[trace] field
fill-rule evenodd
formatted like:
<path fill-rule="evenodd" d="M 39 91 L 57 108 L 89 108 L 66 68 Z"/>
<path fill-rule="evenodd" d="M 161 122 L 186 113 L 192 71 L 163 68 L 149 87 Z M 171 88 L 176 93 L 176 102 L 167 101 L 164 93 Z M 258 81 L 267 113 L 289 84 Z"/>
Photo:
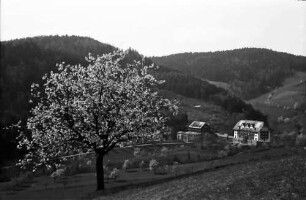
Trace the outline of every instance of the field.
<path fill-rule="evenodd" d="M 209 82 L 209 83 L 221 88 L 225 89 L 226 90 L 230 91 L 230 85 L 229 84 L 225 82 L 215 81 L 205 80 L 204 78 L 205 81 Z"/>
<path fill-rule="evenodd" d="M 286 110 L 295 108 L 294 107 L 295 102 L 296 103 L 300 104 L 304 102 L 305 100 L 305 89 L 306 73 L 304 72 L 297 72 L 297 73 L 292 76 L 293 77 L 288 78 L 284 81 L 283 86 L 276 89 L 271 92 L 270 92 L 250 101 L 250 103 L 254 104 L 255 105 L 260 104 L 264 104 L 262 103 L 269 104 L 269 102 L 272 106 L 279 107 Z"/>
<path fill-rule="evenodd" d="M 0 199 L 86 199 L 100 198 L 101 194 L 103 199 L 125 199 L 126 193 L 137 191 L 140 191 L 134 188 L 149 186 L 146 188 L 142 188 L 141 191 L 147 191 L 151 188 L 161 187 L 185 180 L 201 180 L 200 185 L 211 184 L 212 179 L 203 179 L 202 177 L 210 176 L 208 174 L 215 173 L 217 179 L 223 176 L 218 175 L 220 170 L 221 174 L 229 168 L 229 173 L 234 173 L 236 178 L 239 169 L 245 165 L 249 167 L 274 160 L 291 159 L 292 156 L 297 154 L 297 151 L 284 148 L 279 148 L 275 149 L 253 149 L 220 159 L 202 162 L 181 164 L 178 171 L 173 172 L 170 167 L 167 173 L 155 174 L 147 169 L 143 170 L 136 168 L 132 168 L 127 171 L 120 170 L 120 177 L 116 180 L 108 180 L 106 183 L 106 193 L 95 193 L 96 184 L 95 173 L 81 173 L 70 176 L 66 176 L 56 180 L 51 179 L 49 176 L 40 176 L 31 178 L 10 188 L 6 187 L 0 183 Z M 141 193 L 139 197 L 126 195 L 130 199 L 136 198 L 141 199 L 147 199 Z M 217 181 L 214 187 L 217 187 L 218 184 L 223 185 Z M 182 183 L 181 187 L 190 188 Z M 165 192 L 161 189 L 162 193 L 159 193 L 163 196 Z M 237 170 L 237 172 L 231 171 L 232 168 Z M 158 197 L 153 195 L 153 200 Z M 305 151 L 302 156 L 306 156 Z M 127 192 L 118 192 L 122 190 Z M 149 191 L 148 195 L 152 195 Z M 171 190 L 169 185 L 168 190 Z M 184 191 L 186 189 L 180 188 Z M 113 193 L 117 194 L 111 195 Z"/>
<path fill-rule="evenodd" d="M 140 188 L 102 196 L 94 199 L 98 200 L 102 200 L 106 199 L 111 200 L 128 199 L 126 200 L 149 199 L 186 199 L 190 200 L 197 199 L 268 199 L 306 199 L 306 156 L 305 151 L 303 154 L 294 156 L 247 163 L 228 167 L 217 170 L 199 174 L 144 188 Z"/>

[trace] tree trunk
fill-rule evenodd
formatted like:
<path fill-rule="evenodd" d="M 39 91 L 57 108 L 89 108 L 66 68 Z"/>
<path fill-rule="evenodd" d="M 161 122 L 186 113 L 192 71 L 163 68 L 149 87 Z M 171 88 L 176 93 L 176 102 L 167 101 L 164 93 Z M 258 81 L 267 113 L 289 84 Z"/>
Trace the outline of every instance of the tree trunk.
<path fill-rule="evenodd" d="M 104 155 L 102 154 L 97 154 L 96 161 L 96 169 L 97 185 L 97 190 L 104 190 L 105 186 L 104 185 L 104 176 L 103 159 Z"/>

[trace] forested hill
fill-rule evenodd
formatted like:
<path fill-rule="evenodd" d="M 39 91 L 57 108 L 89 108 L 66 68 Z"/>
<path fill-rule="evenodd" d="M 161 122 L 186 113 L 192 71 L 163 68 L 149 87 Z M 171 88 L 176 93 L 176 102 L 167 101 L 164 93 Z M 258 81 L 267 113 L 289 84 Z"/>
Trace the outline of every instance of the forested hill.
<path fill-rule="evenodd" d="M 244 48 L 235 50 L 201 53 L 183 53 L 160 57 L 153 57 L 152 60 L 158 64 L 167 66 L 173 69 L 177 69 L 195 76 L 212 81 L 217 81 L 229 83 L 231 92 L 244 99 L 251 99 L 270 91 L 281 85 L 284 79 L 292 75 L 296 71 L 306 71 L 306 57 L 292 55 L 290 54 L 278 52 L 266 49 L 254 48 Z"/>
<path fill-rule="evenodd" d="M 73 36 L 46 36 L 42 37 L 37 37 L 14 40 L 1 42 L 1 91 L 0 106 L 1 114 L 0 118 L 2 122 L 8 120 L 10 121 L 26 114 L 28 109 L 24 109 L 28 106 L 28 98 L 30 85 L 40 81 L 43 74 L 56 70 L 56 64 L 65 61 L 66 63 L 73 64 L 85 63 L 85 57 L 90 52 L 95 55 L 98 54 L 108 53 L 115 50 L 116 48 L 110 45 L 101 43 L 90 38 Z"/>
<path fill-rule="evenodd" d="M 41 77 L 45 74 L 51 71 L 56 71 L 56 63 L 64 62 L 68 64 L 79 64 L 87 65 L 85 58 L 89 52 L 95 55 L 101 55 L 104 53 L 109 53 L 117 49 L 117 48 L 107 44 L 104 44 L 90 38 L 74 36 L 43 36 L 39 37 L 29 38 L 1 42 L 1 65 L 0 88 L 0 166 L 1 164 L 1 159 L 9 159 L 14 158 L 16 151 L 16 137 L 18 133 L 3 129 L 5 127 L 20 120 L 25 120 L 29 113 L 30 107 L 29 101 L 30 91 L 30 85 L 33 83 L 41 83 Z M 266 117 L 259 112 L 253 109 L 253 107 L 240 99 L 230 94 L 223 89 L 210 84 L 189 74 L 182 73 L 178 70 L 171 69 L 165 66 L 160 66 L 158 70 L 152 71 L 153 75 L 158 78 L 167 81 L 159 88 L 164 91 L 170 91 L 169 94 L 177 94 L 186 97 L 193 98 L 216 105 L 229 114 L 236 113 L 240 113 L 242 118 L 266 120 Z M 126 62 L 143 59 L 137 51 L 129 49 L 127 55 Z M 148 65 L 153 63 L 149 57 L 144 60 Z M 180 126 L 183 123 L 179 122 Z"/>
<path fill-rule="evenodd" d="M 28 101 L 30 93 L 30 84 L 41 82 L 41 77 L 52 70 L 56 72 L 56 63 L 65 62 L 71 64 L 86 64 L 85 58 L 89 52 L 95 55 L 100 55 L 104 53 L 109 53 L 117 49 L 116 47 L 103 43 L 87 37 L 69 36 L 42 36 L 38 37 L 28 38 L 1 42 L 1 80 L 0 117 L 2 125 L 10 122 L 19 120 L 27 116 L 29 105 Z M 161 65 L 157 71 L 152 72 L 157 78 L 162 79 L 167 81 L 160 88 L 165 89 L 184 96 L 209 101 L 221 106 L 230 112 L 236 112 L 249 111 L 253 112 L 253 109 L 238 98 L 231 95 L 224 90 L 197 78 L 189 74 L 183 73 L 178 70 L 171 69 L 166 66 Z M 126 62 L 130 62 L 141 59 L 141 55 L 137 51 L 129 49 Z M 146 64 L 152 64 L 152 60 L 148 58 L 145 59 Z"/>

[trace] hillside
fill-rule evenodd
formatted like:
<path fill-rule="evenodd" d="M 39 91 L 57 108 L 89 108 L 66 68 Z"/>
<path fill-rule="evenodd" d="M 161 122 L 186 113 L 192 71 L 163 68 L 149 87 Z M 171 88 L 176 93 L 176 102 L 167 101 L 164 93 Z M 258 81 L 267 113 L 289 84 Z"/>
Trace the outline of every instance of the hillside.
<path fill-rule="evenodd" d="M 1 114 L 0 118 L 2 123 L 19 120 L 27 116 L 29 108 L 28 99 L 30 92 L 30 85 L 33 83 L 41 83 L 41 76 L 51 71 L 56 71 L 56 63 L 65 62 L 71 64 L 81 64 L 86 65 L 85 57 L 90 53 L 94 55 L 112 52 L 118 48 L 109 45 L 101 43 L 91 38 L 74 36 L 42 36 L 40 37 L 28 38 L 16 40 L 1 42 L 1 97 L 0 108 Z M 243 109 L 252 111 L 252 108 L 239 99 L 229 94 L 226 90 L 217 87 L 207 81 L 199 79 L 194 76 L 180 72 L 180 71 L 171 69 L 166 66 L 160 66 L 158 70 L 151 71 L 156 78 L 167 81 L 161 87 L 161 89 L 168 90 L 186 97 L 194 98 L 206 101 L 212 102 L 224 108 L 229 112 L 242 112 Z M 130 62 L 142 59 L 142 57 L 137 51 L 130 49 L 126 58 L 126 62 Z M 146 57 L 145 62 L 148 65 L 152 64 L 152 60 Z"/>
<path fill-rule="evenodd" d="M 180 104 L 179 105 L 180 112 L 186 114 L 188 122 L 197 121 L 203 121 L 208 123 L 219 132 L 226 133 L 231 133 L 232 129 L 239 119 L 243 119 L 244 115 L 241 113 L 231 114 L 226 110 L 220 106 L 213 103 L 214 102 L 209 102 L 194 98 L 189 98 L 182 95 L 177 94 L 168 90 L 160 90 L 160 94 L 167 98 L 177 100 Z"/>
<path fill-rule="evenodd" d="M 5 122 L 19 119 L 21 115 L 23 117 L 27 114 L 28 100 L 30 86 L 33 82 L 37 83 L 41 82 L 42 75 L 52 70 L 56 70 L 56 63 L 64 62 L 72 64 L 85 63 L 85 57 L 90 52 L 95 55 L 98 54 L 108 53 L 116 49 L 110 45 L 104 44 L 89 38 L 73 36 L 48 36 L 44 37 L 37 37 L 1 42 L 1 89 L 0 108 L 1 112 L 0 121 Z"/>
<path fill-rule="evenodd" d="M 244 99 L 250 99 L 255 98 L 282 85 L 283 81 L 290 76 L 296 71 L 306 71 L 306 58 L 301 56 L 297 56 L 285 53 L 278 52 L 266 49 L 252 48 L 245 48 L 241 49 L 202 53 L 183 53 L 160 57 L 153 57 L 152 60 L 158 64 L 167 66 L 171 68 L 179 70 L 195 76 L 202 79 L 206 79 L 211 81 L 222 82 L 229 84 L 229 88 L 228 89 L 238 96 Z"/>
<path fill-rule="evenodd" d="M 306 159 L 305 154 L 274 159 L 261 160 L 257 162 L 253 162 L 231 166 L 199 174 L 192 175 L 188 177 L 179 178 L 171 181 L 146 187 L 137 188 L 128 190 L 120 191 L 116 193 L 102 194 L 94 200 L 116 200 L 123 199 L 127 200 L 156 199 L 186 199 L 190 200 L 207 199 L 248 199 L 253 200 L 261 199 L 265 200 L 276 199 L 306 199 L 306 184 L 305 163 Z"/>
<path fill-rule="evenodd" d="M 249 101 L 256 109 L 258 109 L 267 115 L 269 121 L 271 125 L 278 124 L 278 132 L 289 131 L 294 130 L 296 126 L 304 127 L 304 131 L 306 131 L 306 72 L 297 72 L 292 76 L 288 78 L 283 82 L 282 86 L 270 92 Z"/>
<path fill-rule="evenodd" d="M 9 41 L 1 42 L 1 49 L 0 114 L 0 119 L 1 141 L 0 148 L 1 160 L 4 159 L 18 156 L 15 150 L 17 132 L 3 129 L 5 127 L 20 120 L 24 122 L 28 115 L 31 105 L 29 104 L 30 86 L 33 83 L 42 83 L 41 77 L 46 73 L 52 71 L 56 71 L 56 63 L 65 62 L 71 64 L 81 64 L 86 65 L 85 57 L 90 52 L 94 55 L 112 52 L 118 48 L 102 43 L 90 38 L 74 36 L 42 36 L 40 37 L 28 38 Z M 203 104 L 203 109 L 190 109 L 190 104 L 187 109 L 181 109 L 181 115 L 176 119 L 172 119 L 171 125 L 176 130 L 183 128 L 188 121 L 184 115 L 188 113 L 189 120 L 205 120 L 212 122 L 223 130 L 232 126 L 234 120 L 242 118 L 262 120 L 266 121 L 266 117 L 256 110 L 250 105 L 223 89 L 209 83 L 196 77 L 165 66 L 161 66 L 156 70 L 150 72 L 158 79 L 165 80 L 164 84 L 160 86 L 159 90 L 167 91 L 169 98 L 175 98 L 179 94 L 182 99 L 187 98 L 181 102 L 187 104 L 191 101 L 200 101 L 196 104 Z M 125 62 L 129 63 L 135 60 L 141 60 L 142 56 L 136 50 L 128 49 Z M 144 61 L 147 65 L 153 64 L 151 58 L 145 58 Z M 214 114 L 214 109 L 207 111 L 205 105 L 218 108 Z M 230 118 L 228 117 L 224 118 L 224 116 L 229 116 L 233 120 L 227 124 L 223 121 Z M 4 153 L 7 149 L 11 149 L 10 153 Z"/>

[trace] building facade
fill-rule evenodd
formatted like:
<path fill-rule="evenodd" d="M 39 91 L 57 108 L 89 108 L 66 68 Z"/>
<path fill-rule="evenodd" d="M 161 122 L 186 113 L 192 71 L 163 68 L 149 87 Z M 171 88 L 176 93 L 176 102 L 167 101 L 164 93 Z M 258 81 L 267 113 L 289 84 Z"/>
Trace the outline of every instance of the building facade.
<path fill-rule="evenodd" d="M 177 134 L 177 140 L 180 140 L 188 143 L 189 142 L 202 142 L 204 138 L 208 135 L 214 135 L 213 131 L 212 131 L 210 126 L 207 123 L 198 121 L 195 121 L 191 123 L 188 128 L 188 131 L 184 132 L 183 131 L 179 131 Z"/>
<path fill-rule="evenodd" d="M 234 134 L 233 143 L 247 145 L 257 145 L 258 142 L 266 142 L 264 143 L 270 142 L 270 133 L 269 128 L 265 126 L 264 122 L 260 121 L 246 120 L 240 120 L 235 126 L 233 129 Z"/>

